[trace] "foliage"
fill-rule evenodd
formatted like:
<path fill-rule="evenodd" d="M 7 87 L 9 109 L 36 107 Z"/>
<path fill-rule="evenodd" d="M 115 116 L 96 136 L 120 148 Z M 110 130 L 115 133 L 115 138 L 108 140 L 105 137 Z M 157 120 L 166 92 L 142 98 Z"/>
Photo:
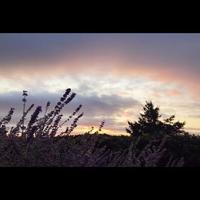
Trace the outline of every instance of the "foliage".
<path fill-rule="evenodd" d="M 33 104 L 26 109 L 28 96 L 27 91 L 23 91 L 23 111 L 22 116 L 16 126 L 9 128 L 8 124 L 13 116 L 14 108 L 11 108 L 7 115 L 0 122 L 0 166 L 6 166 L 13 167 L 17 166 L 34 167 L 38 166 L 43 167 L 53 166 L 58 167 L 139 167 L 174 166 L 183 166 L 183 156 L 175 156 L 166 148 L 167 138 L 165 137 L 157 139 L 153 138 L 146 142 L 143 137 L 139 137 L 135 140 L 132 140 L 131 137 L 121 136 L 117 137 L 105 135 L 100 135 L 97 133 L 101 132 L 105 122 L 102 121 L 98 130 L 94 132 L 94 127 L 83 135 L 73 135 L 72 133 L 77 126 L 78 121 L 84 114 L 79 112 L 83 105 L 79 105 L 72 114 L 62 121 L 63 115 L 61 112 L 64 106 L 71 102 L 76 95 L 75 93 L 71 93 L 71 89 L 68 88 L 52 110 L 49 109 L 51 104 L 48 100 L 42 117 L 42 107 L 38 105 L 33 112 L 28 122 L 26 123 L 27 114 L 31 111 L 34 106 Z M 168 126 L 177 132 L 180 128 L 180 124 L 174 123 L 171 125 L 173 118 L 162 124 L 159 120 L 158 108 L 154 109 L 152 104 L 148 104 L 145 108 L 145 113 L 141 117 L 133 130 L 137 133 L 143 132 L 152 134 L 160 126 L 169 130 Z M 73 120 L 70 126 L 66 126 L 63 131 L 62 127 L 70 120 Z"/>
<path fill-rule="evenodd" d="M 72 122 L 70 127 L 67 126 L 62 134 L 65 135 L 69 134 L 77 127 L 77 123 L 84 113 L 82 113 L 77 116 L 76 116 L 80 110 L 82 106 L 83 105 L 79 105 L 71 115 L 65 121 L 61 123 L 62 117 L 63 119 L 63 114 L 61 114 L 61 112 L 65 105 L 66 105 L 72 101 L 76 95 L 75 93 L 71 93 L 71 89 L 69 88 L 68 88 L 52 110 L 49 111 L 50 106 L 50 102 L 49 101 L 47 102 L 44 115 L 40 117 L 40 115 L 42 112 L 42 108 L 41 106 L 37 106 L 30 119 L 26 126 L 25 123 L 27 114 L 31 111 L 34 106 L 34 104 L 32 104 L 26 111 L 26 105 L 27 101 L 26 97 L 28 96 L 27 91 L 23 91 L 23 100 L 22 98 L 23 106 L 23 113 L 21 118 L 14 128 L 13 126 L 8 132 L 9 126 L 7 129 L 6 125 L 10 121 L 12 116 L 14 112 L 14 107 L 13 109 L 12 107 L 7 116 L 3 118 L 0 122 L 0 133 L 3 135 L 21 136 L 27 140 L 29 141 L 35 137 L 52 137 L 60 133 L 61 128 L 69 121 L 74 118 L 73 122 Z"/>
<path fill-rule="evenodd" d="M 163 121 L 160 120 L 161 116 L 159 113 L 159 108 L 154 106 L 152 102 L 146 102 L 145 106 L 143 108 L 143 113 L 140 113 L 140 116 L 137 122 L 131 123 L 133 122 L 128 121 L 129 128 L 126 128 L 126 131 L 133 136 L 137 137 L 143 135 L 147 134 L 154 137 L 157 136 L 163 136 L 163 134 L 171 135 L 175 135 L 179 134 L 184 133 L 183 128 L 185 124 L 185 122 L 181 122 L 177 121 L 178 122 L 173 122 L 175 118 L 175 116 L 173 115 Z"/>
<path fill-rule="evenodd" d="M 153 140 L 141 150 L 137 147 L 137 143 L 132 142 L 127 146 L 118 150 L 114 150 L 105 145 L 103 146 L 100 145 L 103 136 L 92 134 L 84 134 L 86 135 L 70 136 L 60 136 L 47 138 L 47 137 L 34 138 L 30 144 L 25 138 L 13 136 L 5 136 L 1 135 L 0 140 L 0 166 L 7 167 L 55 167 L 155 167 L 160 165 L 159 163 L 166 151 L 166 148 L 164 148 L 165 140 L 157 141 Z M 165 166 L 174 166 L 178 167 L 183 165 L 183 159 L 173 159 L 173 163 L 169 163 L 165 162 Z"/>

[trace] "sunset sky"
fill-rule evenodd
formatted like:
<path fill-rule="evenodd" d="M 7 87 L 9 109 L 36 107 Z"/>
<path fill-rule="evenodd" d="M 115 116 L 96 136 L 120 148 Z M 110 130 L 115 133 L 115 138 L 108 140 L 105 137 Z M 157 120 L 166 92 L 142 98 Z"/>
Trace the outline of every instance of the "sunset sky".
<path fill-rule="evenodd" d="M 128 120 L 132 121 L 137 120 L 138 115 L 147 100 L 152 100 L 155 105 L 159 107 L 163 118 L 175 114 L 177 120 L 186 121 L 186 130 L 192 133 L 200 133 L 200 34 L 0 34 L 0 118 L 6 115 L 10 107 L 15 107 L 16 111 L 12 122 L 14 123 L 22 114 L 22 90 L 28 90 L 28 104 L 33 103 L 44 106 L 48 100 L 52 102 L 52 104 L 57 102 L 67 88 L 71 88 L 73 92 L 77 93 L 76 98 L 65 109 L 65 118 L 67 118 L 67 114 L 72 112 L 79 104 L 83 105 L 84 116 L 79 123 L 81 131 L 89 130 L 91 126 L 98 127 L 101 121 L 105 120 L 104 132 L 114 134 L 126 134 L 125 130 Z"/>

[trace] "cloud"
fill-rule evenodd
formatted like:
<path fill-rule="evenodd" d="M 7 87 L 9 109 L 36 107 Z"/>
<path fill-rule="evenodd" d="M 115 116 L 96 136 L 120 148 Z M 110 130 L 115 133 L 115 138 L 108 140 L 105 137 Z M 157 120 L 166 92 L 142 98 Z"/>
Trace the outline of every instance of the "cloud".
<path fill-rule="evenodd" d="M 24 79 L 50 79 L 67 74 L 73 76 L 77 74 L 96 76 L 103 76 L 107 74 L 120 77 L 124 76 L 128 77 L 135 76 L 146 76 L 158 81 L 169 83 L 174 82 L 187 88 L 187 90 L 195 96 L 199 97 L 200 84 L 199 80 L 200 68 L 199 53 L 200 35 L 198 34 L 118 34 L 0 34 L 0 73 L 1 78 L 6 78 L 11 80 Z"/>
<path fill-rule="evenodd" d="M 80 103 L 84 104 L 85 113 L 84 124 L 88 118 L 88 121 L 97 122 L 104 117 L 109 120 L 109 124 L 114 124 L 121 123 L 120 120 L 128 118 L 135 111 L 127 110 L 139 104 L 138 100 L 144 103 L 145 100 L 151 98 L 164 107 L 166 111 L 171 110 L 179 110 L 181 114 L 189 115 L 190 111 L 195 109 L 195 116 L 198 116 L 198 106 L 193 104 L 192 100 L 196 102 L 200 101 L 200 81 L 199 77 L 200 71 L 200 34 L 0 34 L 0 105 L 1 115 L 5 114 L 11 105 L 20 109 L 16 110 L 20 114 L 21 104 L 21 90 L 26 89 L 30 91 L 29 102 L 44 106 L 47 100 L 51 100 L 56 103 L 59 98 L 58 93 L 68 87 L 72 87 L 78 95 L 76 99 L 66 108 L 66 112 L 73 112 L 73 109 Z M 185 101 L 186 107 L 182 106 Z"/>
<path fill-rule="evenodd" d="M 83 103 L 84 107 L 85 106 L 89 116 L 94 116 L 95 114 L 100 115 L 107 117 L 112 116 L 116 113 L 123 112 L 127 108 L 134 108 L 134 107 L 139 105 L 139 102 L 136 100 L 132 98 L 127 98 L 116 95 L 105 95 L 99 96 L 95 95 L 97 96 L 79 96 L 79 101 Z"/>
<path fill-rule="evenodd" d="M 119 113 L 123 117 L 124 113 L 127 108 L 131 108 L 133 109 L 139 105 L 140 105 L 138 101 L 134 99 L 130 98 L 124 98 L 117 95 L 106 95 L 98 96 L 97 94 L 92 96 L 84 96 L 76 94 L 77 96 L 70 104 L 65 107 L 63 111 L 65 119 L 68 115 L 72 113 L 79 104 L 83 105 L 82 111 L 85 113 L 82 121 L 81 119 L 81 124 L 88 125 L 88 126 L 97 125 L 103 120 L 106 120 L 106 125 L 113 128 L 114 127 L 119 128 L 122 123 L 117 123 L 115 118 Z M 22 99 L 21 93 L 17 92 L 0 95 L 0 103 L 1 117 L 6 115 L 10 107 L 14 107 L 16 108 L 13 122 L 16 122 L 22 114 L 22 103 L 21 99 Z M 37 93 L 27 96 L 27 105 L 35 104 L 35 107 L 39 105 L 45 107 L 47 101 L 50 101 L 53 109 L 53 107 L 63 94 L 49 93 L 47 92 L 43 93 Z"/>
<path fill-rule="evenodd" d="M 197 115 L 193 114 L 195 115 L 188 115 L 188 117 L 200 119 L 200 114 L 195 114 Z"/>
<path fill-rule="evenodd" d="M 42 81 L 53 81 L 54 79 L 58 79 L 62 80 L 62 77 L 69 76 L 74 79 L 78 76 L 85 76 L 96 77 L 96 79 L 109 75 L 113 77 L 118 77 L 119 81 L 124 78 L 124 79 L 133 77 L 146 77 L 161 83 L 169 84 L 173 83 L 177 85 L 177 87 L 181 87 L 186 89 L 189 95 L 191 95 L 195 98 L 200 98 L 199 92 L 200 90 L 200 82 L 199 80 L 200 68 L 191 67 L 185 68 L 187 67 L 160 65 L 155 66 L 147 65 L 140 65 L 135 62 L 131 63 L 128 63 L 122 59 L 119 58 L 112 60 L 113 57 L 103 59 L 103 61 L 95 56 L 90 59 L 83 56 L 81 58 L 77 56 L 73 59 L 64 61 L 62 60 L 57 63 L 51 63 L 44 65 L 31 63 L 27 66 L 21 65 L 17 65 L 10 67 L 5 66 L 0 67 L 0 76 L 2 80 L 5 79 L 9 82 L 23 83 L 27 85 L 41 85 Z"/>

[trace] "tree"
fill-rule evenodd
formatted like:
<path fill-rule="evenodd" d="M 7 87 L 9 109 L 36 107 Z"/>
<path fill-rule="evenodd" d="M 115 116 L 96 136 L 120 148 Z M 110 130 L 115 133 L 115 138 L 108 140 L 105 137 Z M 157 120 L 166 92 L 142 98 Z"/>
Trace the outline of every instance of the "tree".
<path fill-rule="evenodd" d="M 159 109 L 158 107 L 154 107 L 153 103 L 150 101 L 151 102 L 146 102 L 145 106 L 143 108 L 143 113 L 140 113 L 140 115 L 138 121 L 133 123 L 129 121 L 128 122 L 129 128 L 126 128 L 126 131 L 133 136 L 138 136 L 142 135 L 147 134 L 151 136 L 159 136 L 164 134 L 173 135 L 182 133 L 186 133 L 185 132 L 183 129 L 185 122 L 181 122 L 177 121 L 178 122 L 173 122 L 175 118 L 175 116 L 173 115 L 163 121 L 160 120 L 161 116 L 159 113 Z"/>

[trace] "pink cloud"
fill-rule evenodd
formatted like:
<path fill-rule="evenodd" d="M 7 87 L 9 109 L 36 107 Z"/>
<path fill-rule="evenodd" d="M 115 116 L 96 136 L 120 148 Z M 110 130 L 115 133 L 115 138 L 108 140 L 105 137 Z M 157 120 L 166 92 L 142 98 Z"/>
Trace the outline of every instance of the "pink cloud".
<path fill-rule="evenodd" d="M 110 75 L 115 76 L 120 78 L 123 77 L 147 77 L 160 82 L 168 84 L 173 83 L 178 85 L 183 88 L 187 89 L 188 94 L 192 95 L 193 98 L 200 99 L 200 82 L 199 78 L 200 70 L 199 68 L 190 68 L 186 66 L 178 66 L 180 65 L 172 66 L 168 66 L 163 64 L 163 63 L 159 65 L 159 63 L 155 66 L 151 64 L 143 64 L 129 61 L 121 57 L 116 57 L 115 52 L 113 55 L 113 60 L 111 55 L 97 56 L 98 55 L 87 56 L 78 54 L 66 59 L 64 57 L 58 62 L 35 63 L 30 63 L 26 65 L 22 65 L 18 64 L 11 66 L 0 66 L 0 76 L 3 78 L 14 78 L 19 77 L 19 79 L 24 78 L 34 79 L 34 77 L 39 77 L 42 79 L 49 79 L 59 76 L 72 75 L 70 76 L 79 75 L 88 75 L 100 77 L 101 76 Z M 174 96 L 181 95 L 176 91 L 172 91 L 167 94 Z"/>

